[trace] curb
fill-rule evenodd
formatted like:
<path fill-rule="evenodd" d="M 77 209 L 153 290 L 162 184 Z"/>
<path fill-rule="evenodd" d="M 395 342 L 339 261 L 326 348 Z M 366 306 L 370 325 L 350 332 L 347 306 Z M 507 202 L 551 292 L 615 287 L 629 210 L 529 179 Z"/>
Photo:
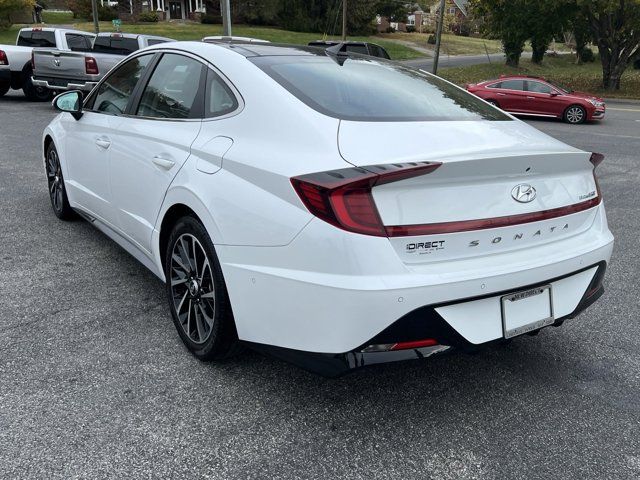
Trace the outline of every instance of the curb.
<path fill-rule="evenodd" d="M 638 99 L 615 98 L 604 98 L 605 103 L 608 104 L 633 104 L 640 105 L 640 100 Z"/>

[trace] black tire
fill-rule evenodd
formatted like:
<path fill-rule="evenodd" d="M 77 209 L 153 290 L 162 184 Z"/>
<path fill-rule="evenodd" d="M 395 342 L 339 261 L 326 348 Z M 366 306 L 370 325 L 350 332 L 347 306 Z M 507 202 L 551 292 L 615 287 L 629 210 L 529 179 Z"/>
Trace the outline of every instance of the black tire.
<path fill-rule="evenodd" d="M 487 104 L 488 103 L 498 108 L 500 108 L 500 107 L 497 101 L 493 100 L 487 100 Z"/>
<path fill-rule="evenodd" d="M 57 150 L 53 142 L 51 142 L 47 149 L 45 164 L 45 169 L 47 176 L 47 183 L 50 201 L 54 212 L 57 217 L 62 220 L 73 220 L 76 216 L 74 211 L 70 206 L 67 195 L 59 157 Z"/>
<path fill-rule="evenodd" d="M 0 97 L 2 97 L 8 92 L 10 88 L 10 84 L 8 83 L 0 83 Z"/>
<path fill-rule="evenodd" d="M 24 93 L 28 100 L 36 102 L 43 102 L 52 99 L 52 93 L 49 89 L 42 87 L 37 87 L 33 85 L 31 77 L 32 75 L 32 70 L 28 70 L 24 72 L 25 78 L 22 89 Z"/>
<path fill-rule="evenodd" d="M 585 122 L 587 117 L 587 112 L 582 106 L 578 105 L 571 105 L 566 109 L 564 113 L 563 118 L 566 123 L 573 124 L 580 124 Z"/>
<path fill-rule="evenodd" d="M 230 302 L 222 272 L 213 244 L 203 225 L 195 217 L 187 216 L 180 219 L 173 228 L 167 243 L 165 258 L 166 290 L 170 309 L 175 326 L 186 347 L 199 359 L 204 361 L 221 360 L 235 355 L 241 351 Z"/>

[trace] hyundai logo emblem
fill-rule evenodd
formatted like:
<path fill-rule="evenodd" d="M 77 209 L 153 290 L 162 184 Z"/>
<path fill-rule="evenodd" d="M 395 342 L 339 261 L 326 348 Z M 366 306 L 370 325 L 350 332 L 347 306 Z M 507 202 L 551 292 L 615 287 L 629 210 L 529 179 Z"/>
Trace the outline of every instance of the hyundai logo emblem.
<path fill-rule="evenodd" d="M 527 203 L 533 201 L 536 197 L 537 193 L 535 188 L 530 185 L 526 184 L 521 184 L 516 186 L 512 189 L 511 194 L 514 200 L 521 203 Z"/>

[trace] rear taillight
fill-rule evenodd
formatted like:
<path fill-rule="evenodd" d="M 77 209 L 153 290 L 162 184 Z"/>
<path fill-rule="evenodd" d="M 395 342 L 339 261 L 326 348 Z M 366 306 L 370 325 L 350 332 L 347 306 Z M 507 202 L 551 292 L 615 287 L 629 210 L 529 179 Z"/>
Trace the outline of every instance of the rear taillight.
<path fill-rule="evenodd" d="M 594 165 L 594 169 L 600 165 L 605 158 L 606 157 L 602 154 L 598 153 L 592 153 L 590 160 L 590 162 Z"/>
<path fill-rule="evenodd" d="M 379 165 L 350 168 L 299 176 L 291 179 L 292 185 L 309 211 L 315 216 L 337 227 L 351 232 L 375 236 L 389 236 L 377 210 L 372 194 L 373 187 L 431 173 L 439 167 L 442 163 L 430 162 Z"/>
<path fill-rule="evenodd" d="M 8 65 L 8 59 L 6 53 L 2 50 L 0 50 L 0 65 Z"/>
<path fill-rule="evenodd" d="M 99 74 L 98 66 L 96 61 L 95 58 L 89 56 L 85 56 L 85 70 L 86 74 L 91 75 L 95 75 Z"/>

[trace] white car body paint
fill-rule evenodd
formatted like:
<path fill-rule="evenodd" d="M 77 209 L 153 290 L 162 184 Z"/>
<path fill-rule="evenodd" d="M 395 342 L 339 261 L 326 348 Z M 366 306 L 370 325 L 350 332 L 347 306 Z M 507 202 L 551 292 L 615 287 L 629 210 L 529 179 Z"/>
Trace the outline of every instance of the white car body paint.
<path fill-rule="evenodd" d="M 145 50 L 183 52 L 195 55 L 222 74 L 241 98 L 238 111 L 221 118 L 179 121 L 112 116 L 88 112 L 77 122 L 69 113 L 59 114 L 43 132 L 58 148 L 71 206 L 96 219 L 95 224 L 164 280 L 160 241 L 162 221 L 173 205 L 185 205 L 199 217 L 215 245 L 231 301 L 240 340 L 311 352 L 344 353 L 357 348 L 408 313 L 430 304 L 468 342 L 476 344 L 502 338 L 501 294 L 550 281 L 555 315 L 569 316 L 584 296 L 600 262 L 609 262 L 614 244 L 602 202 L 590 209 L 557 218 L 516 225 L 462 232 L 385 238 L 340 230 L 310 213 L 290 183 L 291 177 L 358 166 L 424 161 L 442 162 L 442 166 L 430 174 L 374 187 L 372 194 L 384 225 L 398 226 L 458 221 L 534 213 L 578 203 L 597 190 L 589 154 L 560 143 L 520 121 L 408 122 L 376 122 L 342 121 L 310 108 L 230 46 L 189 42 L 153 46 Z M 512 188 L 523 182 L 535 187 L 538 196 L 531 203 L 518 203 L 511 198 Z M 444 241 L 445 248 L 411 252 L 410 245 Z M 106 153 L 94 142 L 104 137 L 112 143 Z M 157 156 L 175 164 L 163 167 L 152 160 Z"/>

